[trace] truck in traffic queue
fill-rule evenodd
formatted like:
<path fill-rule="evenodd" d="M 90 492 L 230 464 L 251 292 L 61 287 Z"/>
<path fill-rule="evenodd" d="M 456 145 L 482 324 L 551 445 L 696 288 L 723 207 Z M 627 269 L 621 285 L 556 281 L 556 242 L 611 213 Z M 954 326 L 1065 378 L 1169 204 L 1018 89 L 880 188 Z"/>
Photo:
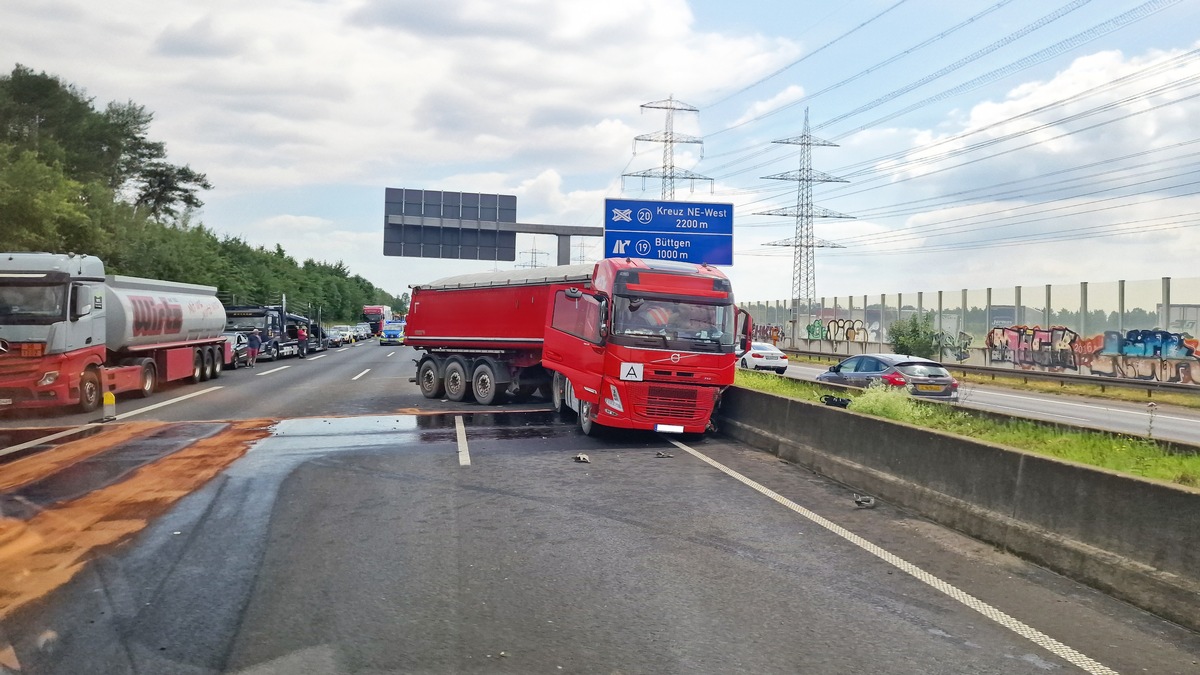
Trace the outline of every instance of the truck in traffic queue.
<path fill-rule="evenodd" d="M 736 350 L 748 348 L 751 326 L 749 315 L 736 308 L 730 282 L 719 269 L 705 265 L 625 258 L 601 260 L 597 263 L 462 275 L 413 286 L 404 342 L 420 351 L 415 380 L 425 397 L 461 401 L 470 396 L 483 405 L 495 404 L 510 394 L 519 402 L 539 392 L 560 412 L 574 411 L 582 432 L 591 436 L 599 426 L 698 434 L 708 430 L 722 390 L 734 382 Z"/>
<path fill-rule="evenodd" d="M 304 316 L 287 312 L 285 305 L 236 305 L 224 307 L 227 321 L 225 330 L 242 332 L 247 334 L 257 329 L 263 342 L 258 359 L 271 361 L 299 354 L 298 327 L 303 325 L 310 338 L 310 345 L 314 333 L 310 319 Z"/>
<path fill-rule="evenodd" d="M 151 395 L 160 383 L 184 379 L 196 382 L 218 377 L 225 361 L 225 314 L 214 287 L 106 274 L 103 262 L 95 256 L 45 253 L 0 253 L 0 409 L 74 406 L 87 413 L 99 407 L 104 392 L 134 392 L 143 397 Z"/>
<path fill-rule="evenodd" d="M 370 334 L 377 337 L 382 331 L 386 319 L 390 317 L 392 313 L 389 307 L 381 305 L 363 305 L 362 320 L 369 324 Z"/>

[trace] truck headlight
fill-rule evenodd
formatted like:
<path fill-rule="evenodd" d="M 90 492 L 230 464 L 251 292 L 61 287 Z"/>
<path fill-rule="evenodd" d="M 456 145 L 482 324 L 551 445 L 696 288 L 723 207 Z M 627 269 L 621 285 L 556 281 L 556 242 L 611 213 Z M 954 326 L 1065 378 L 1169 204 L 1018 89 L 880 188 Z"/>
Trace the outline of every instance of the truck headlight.
<path fill-rule="evenodd" d="M 59 371 L 49 371 L 44 374 L 41 379 L 37 382 L 37 386 L 46 386 L 54 383 L 58 379 Z"/>
<path fill-rule="evenodd" d="M 604 400 L 605 405 L 617 411 L 623 412 L 623 406 L 618 391 L 614 385 L 610 384 L 611 397 Z"/>

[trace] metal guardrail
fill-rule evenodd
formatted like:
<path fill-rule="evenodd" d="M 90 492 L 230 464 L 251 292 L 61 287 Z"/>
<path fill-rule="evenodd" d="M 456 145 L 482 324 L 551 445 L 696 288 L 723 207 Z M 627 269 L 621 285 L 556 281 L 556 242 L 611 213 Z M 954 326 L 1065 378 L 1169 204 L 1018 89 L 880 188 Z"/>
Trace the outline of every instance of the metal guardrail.
<path fill-rule="evenodd" d="M 969 374 L 988 376 L 993 380 L 999 377 L 1020 379 L 1027 384 L 1030 380 L 1055 381 L 1063 385 L 1070 383 L 1098 386 L 1102 393 L 1108 387 L 1146 390 L 1148 397 L 1152 397 L 1154 392 L 1184 392 L 1200 395 L 1200 386 L 1187 384 L 1123 378 L 1112 378 L 1100 376 L 1058 373 L 942 363 L 949 370 Z M 788 353 L 804 356 L 819 357 L 839 361 L 855 355 L 788 349 L 784 349 Z"/>

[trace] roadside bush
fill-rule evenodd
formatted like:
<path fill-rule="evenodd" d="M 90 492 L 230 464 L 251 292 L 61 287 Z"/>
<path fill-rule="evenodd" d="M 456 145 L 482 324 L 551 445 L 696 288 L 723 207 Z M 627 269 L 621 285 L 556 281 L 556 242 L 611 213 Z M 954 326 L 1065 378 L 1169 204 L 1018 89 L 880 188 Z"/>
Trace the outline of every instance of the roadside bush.
<path fill-rule="evenodd" d="M 913 314 L 909 318 L 897 320 L 888 329 L 888 338 L 892 345 L 895 353 L 934 359 L 938 350 L 935 338 L 935 333 L 932 322 L 932 315 L 927 314 L 923 316 Z"/>

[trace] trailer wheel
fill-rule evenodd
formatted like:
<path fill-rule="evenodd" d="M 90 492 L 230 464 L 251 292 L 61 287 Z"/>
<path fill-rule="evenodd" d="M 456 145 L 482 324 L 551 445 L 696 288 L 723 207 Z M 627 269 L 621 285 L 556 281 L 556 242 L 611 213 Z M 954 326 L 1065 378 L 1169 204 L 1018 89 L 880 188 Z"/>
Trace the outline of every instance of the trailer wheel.
<path fill-rule="evenodd" d="M 193 372 L 189 379 L 191 383 L 198 383 L 203 381 L 205 372 L 204 363 L 204 359 L 200 349 L 194 350 Z"/>
<path fill-rule="evenodd" d="M 94 368 L 88 368 L 81 376 L 79 388 L 80 396 L 78 407 L 81 412 L 89 413 L 95 410 L 100 406 L 102 394 L 100 380 L 98 374 Z"/>
<path fill-rule="evenodd" d="M 202 364 L 201 381 L 207 381 L 213 377 L 213 364 L 214 360 L 211 350 L 205 348 L 201 348 L 198 350 L 202 359 Z"/>
<path fill-rule="evenodd" d="M 138 391 L 138 396 L 145 399 L 154 393 L 157 383 L 157 379 L 156 366 L 153 360 L 148 359 L 143 362 L 141 370 L 141 385 Z"/>
<path fill-rule="evenodd" d="M 565 378 L 560 372 L 554 372 L 551 387 L 551 400 L 552 406 L 555 412 L 561 414 L 568 410 L 565 401 Z"/>
<path fill-rule="evenodd" d="M 224 353 L 222 349 L 218 347 L 211 347 L 212 363 L 211 379 L 215 379 L 219 378 L 223 370 Z"/>
<path fill-rule="evenodd" d="M 466 398 L 469 387 L 469 380 L 464 366 L 461 361 L 455 359 L 447 363 L 444 377 L 446 397 L 452 401 L 461 402 Z"/>
<path fill-rule="evenodd" d="M 418 368 L 418 385 L 424 397 L 430 399 L 440 398 L 444 392 L 443 380 L 439 377 L 436 363 L 432 358 L 427 358 L 421 362 Z"/>
<path fill-rule="evenodd" d="M 487 362 L 481 362 L 476 366 L 472 379 L 472 388 L 477 402 L 482 405 L 490 405 L 500 402 L 503 396 L 503 392 L 496 382 L 496 376 L 493 366 Z"/>
<path fill-rule="evenodd" d="M 579 427 L 583 434 L 587 436 L 595 436 L 598 432 L 598 425 L 595 424 L 591 417 L 593 405 L 589 402 L 580 400 L 579 404 L 580 406 L 578 414 L 578 419 Z"/>

